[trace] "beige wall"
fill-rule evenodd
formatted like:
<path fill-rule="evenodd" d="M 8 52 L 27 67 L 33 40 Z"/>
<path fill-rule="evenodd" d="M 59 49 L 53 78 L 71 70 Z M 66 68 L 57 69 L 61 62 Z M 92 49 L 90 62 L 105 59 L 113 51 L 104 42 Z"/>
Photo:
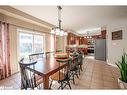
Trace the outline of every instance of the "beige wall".
<path fill-rule="evenodd" d="M 56 50 L 63 50 L 63 43 L 62 45 L 63 42 L 62 37 L 57 37 L 56 40 Z"/>
<path fill-rule="evenodd" d="M 116 66 L 115 63 L 116 62 L 120 59 L 122 54 L 123 54 L 123 50 L 124 48 L 126 53 L 127 51 L 127 19 L 121 19 L 114 21 L 111 23 L 107 25 L 107 58 L 108 56 L 107 61 L 108 63 L 114 66 Z M 112 40 L 111 32 L 116 31 L 118 30 L 122 30 L 123 32 L 123 39 L 121 40 Z"/>
<path fill-rule="evenodd" d="M 19 29 L 17 28 L 30 30 L 35 31 L 39 31 L 37 32 L 42 33 L 46 32 L 45 35 L 46 33 L 45 38 L 45 44 L 46 42 L 45 47 L 46 51 L 49 51 L 50 49 L 50 33 L 49 35 L 50 30 L 45 28 L 41 26 L 40 26 L 27 22 L 11 17 L 1 14 L 0 15 L 0 21 L 4 21 L 10 23 L 9 31 L 10 29 L 10 58 L 11 66 L 12 74 L 16 73 L 18 70 L 18 46 L 17 42 L 18 44 L 17 38 L 18 40 L 17 35 L 17 29 Z M 12 24 L 15 24 L 14 25 L 11 25 Z M 17 26 L 14 26 L 15 25 L 16 25 Z"/>
<path fill-rule="evenodd" d="M 66 52 L 67 40 L 67 36 L 64 36 L 63 41 L 63 51 Z"/>
<path fill-rule="evenodd" d="M 45 46 L 46 44 L 45 51 L 50 51 L 50 46 L 51 48 L 50 43 L 51 43 L 50 38 L 50 34 L 46 34 L 45 41 Z"/>
<path fill-rule="evenodd" d="M 63 50 L 61 51 L 66 52 L 65 48 L 66 50 L 67 40 L 67 36 L 63 36 L 61 37 L 57 37 L 56 41 L 57 39 L 56 44 L 57 51 L 58 50 Z"/>
<path fill-rule="evenodd" d="M 18 52 L 17 48 L 18 50 L 17 45 L 17 27 L 13 26 L 11 26 L 9 27 L 10 35 L 10 56 L 11 68 L 12 74 L 17 72 L 18 70 Z"/>

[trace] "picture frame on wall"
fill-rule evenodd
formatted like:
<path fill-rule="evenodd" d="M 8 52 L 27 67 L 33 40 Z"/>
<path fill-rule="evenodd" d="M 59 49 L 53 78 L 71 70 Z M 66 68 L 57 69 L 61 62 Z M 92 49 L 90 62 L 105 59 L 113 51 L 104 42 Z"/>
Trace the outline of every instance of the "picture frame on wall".
<path fill-rule="evenodd" d="M 117 31 L 112 32 L 112 40 L 122 40 L 122 35 L 123 37 L 122 30 L 119 30 Z"/>

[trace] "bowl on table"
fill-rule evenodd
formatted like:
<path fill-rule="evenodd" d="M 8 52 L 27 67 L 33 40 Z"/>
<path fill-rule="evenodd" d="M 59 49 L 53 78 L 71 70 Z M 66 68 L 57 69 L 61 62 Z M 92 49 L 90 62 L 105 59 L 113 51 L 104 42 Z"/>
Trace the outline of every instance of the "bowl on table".
<path fill-rule="evenodd" d="M 68 58 L 68 54 L 66 53 L 57 53 L 56 55 L 55 53 L 55 58 L 58 59 L 64 59 Z"/>

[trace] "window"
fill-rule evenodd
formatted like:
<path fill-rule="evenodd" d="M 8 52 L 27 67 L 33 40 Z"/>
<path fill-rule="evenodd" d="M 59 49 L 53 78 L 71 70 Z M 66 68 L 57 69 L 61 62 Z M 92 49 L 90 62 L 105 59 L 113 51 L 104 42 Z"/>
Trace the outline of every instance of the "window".
<path fill-rule="evenodd" d="M 19 56 L 20 58 L 24 57 L 27 58 L 29 54 L 33 53 L 37 53 L 45 51 L 44 50 L 44 35 L 32 33 L 28 33 L 24 31 L 19 31 Z"/>
<path fill-rule="evenodd" d="M 43 44 L 44 40 L 43 42 L 43 36 L 38 35 L 34 35 L 34 51 L 35 53 L 42 52 L 43 52 Z"/>
<path fill-rule="evenodd" d="M 33 44 L 33 35 L 32 34 L 20 33 L 20 41 L 19 39 L 20 43 L 19 46 L 20 44 L 20 59 L 21 57 L 25 57 L 29 54 L 32 53 L 33 49 L 32 51 L 33 47 L 32 48 Z"/>

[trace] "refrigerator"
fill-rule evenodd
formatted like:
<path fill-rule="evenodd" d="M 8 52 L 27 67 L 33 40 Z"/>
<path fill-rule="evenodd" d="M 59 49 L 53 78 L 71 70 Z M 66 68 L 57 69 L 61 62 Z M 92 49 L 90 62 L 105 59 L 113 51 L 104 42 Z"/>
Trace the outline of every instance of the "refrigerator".
<path fill-rule="evenodd" d="M 96 39 L 95 42 L 95 59 L 98 60 L 106 61 L 106 39 Z"/>

